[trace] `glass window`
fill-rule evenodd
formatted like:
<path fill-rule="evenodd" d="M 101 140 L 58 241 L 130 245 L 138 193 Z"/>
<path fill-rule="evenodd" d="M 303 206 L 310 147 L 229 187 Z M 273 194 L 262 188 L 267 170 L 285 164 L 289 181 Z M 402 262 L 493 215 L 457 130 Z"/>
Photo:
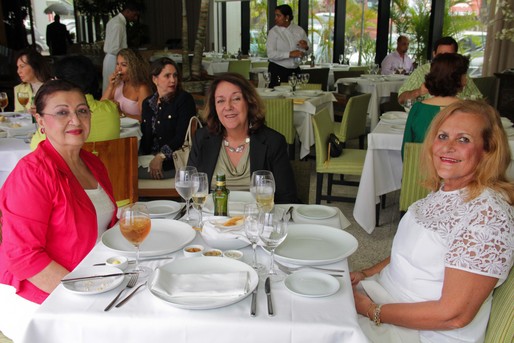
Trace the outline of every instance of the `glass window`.
<path fill-rule="evenodd" d="M 376 46 L 377 20 L 378 16 L 377 12 L 378 0 L 347 0 L 345 31 L 345 49 L 346 61 L 353 65 L 368 65 L 374 63 Z"/>
<path fill-rule="evenodd" d="M 252 55 L 266 57 L 267 24 L 267 15 L 268 7 L 267 0 L 251 0 L 250 5 L 250 49 L 249 53 Z"/>
<path fill-rule="evenodd" d="M 335 14 L 335 0 L 309 0 L 309 15 L 308 34 L 317 63 L 331 63 L 333 60 L 333 49 Z"/>

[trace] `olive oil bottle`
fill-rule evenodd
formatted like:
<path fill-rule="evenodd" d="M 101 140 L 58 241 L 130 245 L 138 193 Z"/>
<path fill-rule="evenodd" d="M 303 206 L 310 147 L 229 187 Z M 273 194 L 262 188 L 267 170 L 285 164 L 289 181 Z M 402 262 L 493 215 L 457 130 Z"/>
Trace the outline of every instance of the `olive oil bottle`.
<path fill-rule="evenodd" d="M 216 176 L 216 186 L 213 192 L 214 215 L 217 216 L 228 216 L 228 203 L 229 191 L 226 187 L 226 182 L 225 175 L 221 174 Z"/>

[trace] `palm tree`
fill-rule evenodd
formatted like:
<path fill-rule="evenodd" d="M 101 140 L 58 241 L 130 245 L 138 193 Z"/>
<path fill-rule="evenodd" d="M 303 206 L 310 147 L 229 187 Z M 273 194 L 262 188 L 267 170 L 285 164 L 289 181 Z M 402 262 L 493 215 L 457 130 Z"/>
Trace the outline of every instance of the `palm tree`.
<path fill-rule="evenodd" d="M 205 35 L 207 23 L 210 0 L 201 0 L 199 21 L 196 35 L 193 58 L 190 66 L 189 59 L 188 26 L 186 4 L 186 0 L 182 0 L 182 40 L 183 44 L 182 55 L 182 70 L 183 80 L 187 81 L 192 80 L 201 80 L 201 65 L 205 40 Z"/>

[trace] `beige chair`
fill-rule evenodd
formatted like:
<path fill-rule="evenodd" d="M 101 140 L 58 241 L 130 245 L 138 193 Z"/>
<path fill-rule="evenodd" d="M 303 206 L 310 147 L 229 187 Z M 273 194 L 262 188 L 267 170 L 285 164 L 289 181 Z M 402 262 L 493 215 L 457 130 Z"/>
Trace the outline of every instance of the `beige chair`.
<path fill-rule="evenodd" d="M 248 80 L 250 79 L 251 60 L 235 60 L 233 61 L 229 61 L 228 70 L 228 72 L 238 73 Z"/>
<path fill-rule="evenodd" d="M 507 280 L 493 292 L 492 306 L 485 338 L 484 343 L 514 342 L 514 268 L 511 269 Z"/>
<path fill-rule="evenodd" d="M 429 193 L 428 189 L 424 188 L 421 184 L 423 177 L 420 171 L 419 165 L 422 148 L 422 143 L 414 143 L 410 142 L 405 144 L 401 186 L 400 194 L 399 207 L 401 213 L 405 213 L 410 205 L 416 201 L 425 197 Z"/>
<path fill-rule="evenodd" d="M 355 96 L 350 98 L 347 103 L 343 114 L 341 123 L 334 123 L 334 130 L 335 134 L 341 142 L 345 144 L 348 140 L 359 139 L 359 148 L 364 150 L 364 143 L 366 135 L 366 126 L 367 112 L 371 94 L 362 94 L 364 95 Z"/>
<path fill-rule="evenodd" d="M 291 159 L 294 159 L 294 148 L 296 133 L 294 126 L 294 110 L 293 99 L 289 98 L 284 99 L 280 98 L 265 98 L 263 101 L 266 107 L 266 125 L 282 134 L 285 138 L 287 143 L 290 147 L 289 151 Z"/>
<path fill-rule="evenodd" d="M 108 172 L 113 188 L 115 199 L 119 207 L 131 203 L 137 202 L 138 198 L 138 189 L 137 185 L 138 171 L 138 146 L 136 137 L 128 137 L 105 141 L 84 143 L 83 149 L 91 152 L 97 156 L 104 164 Z"/>

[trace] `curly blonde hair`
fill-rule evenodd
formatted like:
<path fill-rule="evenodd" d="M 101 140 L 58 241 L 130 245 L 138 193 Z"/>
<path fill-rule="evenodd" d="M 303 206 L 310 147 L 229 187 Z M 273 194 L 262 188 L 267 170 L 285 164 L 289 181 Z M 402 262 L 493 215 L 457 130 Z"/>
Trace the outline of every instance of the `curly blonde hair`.
<path fill-rule="evenodd" d="M 474 180 L 467 185 L 467 201 L 472 200 L 482 193 L 485 188 L 490 188 L 504 195 L 508 203 L 514 205 L 514 183 L 507 180 L 506 173 L 508 167 L 511 162 L 511 153 L 506 133 L 503 128 L 499 114 L 493 107 L 482 101 L 463 100 L 452 104 L 440 112 L 433 120 L 428 130 L 422 147 L 421 170 L 425 171 L 426 178 L 424 185 L 433 191 L 437 190 L 442 186 L 442 181 L 438 174 L 433 162 L 433 158 L 432 149 L 439 130 L 442 125 L 449 117 L 458 112 L 472 114 L 480 117 L 483 121 L 482 136 L 484 143 L 484 154 L 482 159 L 476 167 Z"/>
<path fill-rule="evenodd" d="M 129 82 L 134 86 L 148 85 L 151 89 L 151 85 L 149 71 L 149 66 L 147 62 L 142 58 L 140 54 L 135 51 L 131 49 L 125 48 L 127 49 L 122 49 L 118 52 L 117 56 L 122 56 L 126 61 L 128 65 L 128 74 Z"/>

